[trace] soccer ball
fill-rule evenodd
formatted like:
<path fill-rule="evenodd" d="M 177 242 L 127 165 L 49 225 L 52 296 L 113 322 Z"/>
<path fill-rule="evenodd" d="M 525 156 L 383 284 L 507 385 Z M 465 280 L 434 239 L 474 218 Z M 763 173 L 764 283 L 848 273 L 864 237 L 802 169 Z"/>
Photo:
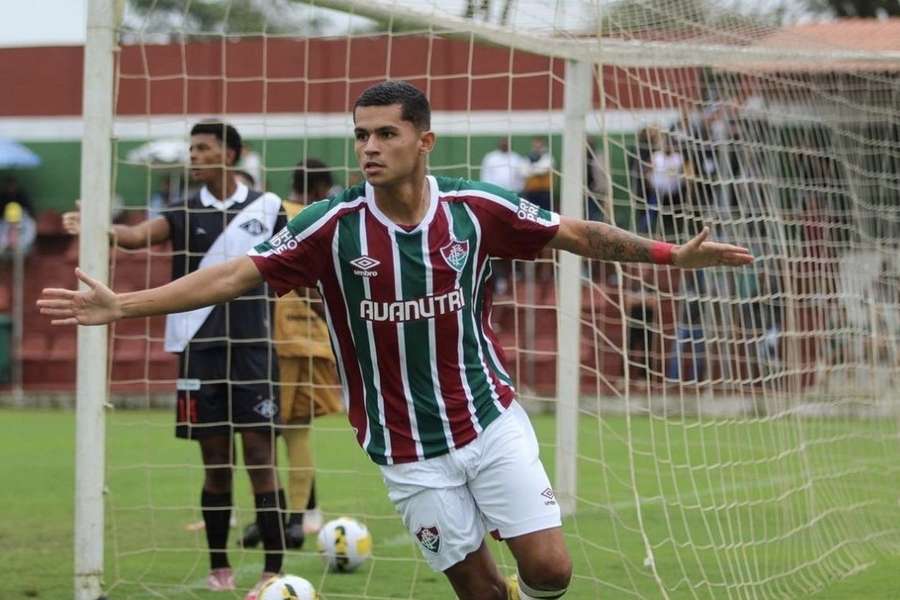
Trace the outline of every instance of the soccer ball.
<path fill-rule="evenodd" d="M 339 572 L 349 572 L 355 570 L 371 556 L 372 538 L 367 528 L 362 524 L 354 519 L 347 517 L 341 517 L 325 524 L 319 533 L 317 542 L 318 550 L 324 561 L 331 570 Z"/>
<path fill-rule="evenodd" d="M 274 577 L 265 584 L 257 596 L 258 600 L 318 600 L 319 597 L 311 583 L 305 579 L 292 575 L 285 575 Z"/>

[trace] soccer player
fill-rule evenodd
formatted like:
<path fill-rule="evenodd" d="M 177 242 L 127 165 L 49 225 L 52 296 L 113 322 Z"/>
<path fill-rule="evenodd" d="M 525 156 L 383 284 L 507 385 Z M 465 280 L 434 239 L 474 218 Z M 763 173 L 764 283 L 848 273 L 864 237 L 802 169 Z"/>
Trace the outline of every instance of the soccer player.
<path fill-rule="evenodd" d="M 310 436 L 310 426 L 312 418 L 342 411 L 335 360 L 330 343 L 322 302 L 316 293 L 307 289 L 300 292 L 291 292 L 279 299 L 275 304 L 274 340 L 278 356 L 280 376 L 280 407 L 283 426 L 281 431 L 287 447 L 290 466 L 288 481 L 288 496 L 290 511 L 285 530 L 285 540 L 288 548 L 301 549 L 306 534 L 316 534 L 322 526 L 322 515 L 317 506 L 314 488 L 314 465 Z M 326 198 L 334 184 L 331 173 L 323 162 L 315 158 L 309 158 L 296 166 L 293 174 L 291 195 L 282 203 L 287 216 L 292 219 L 312 202 Z M 242 546 L 255 546 L 259 539 L 259 528 L 253 523 L 246 528 L 242 541 Z"/>
<path fill-rule="evenodd" d="M 227 301 L 267 280 L 280 294 L 302 286 L 316 286 L 324 300 L 350 422 L 362 447 L 381 469 L 391 499 L 431 568 L 444 572 L 459 598 L 471 600 L 543 599 L 563 597 L 571 578 L 571 560 L 564 544 L 559 508 L 539 456 L 535 434 L 518 402 L 490 323 L 490 257 L 532 258 L 545 247 L 573 252 L 592 259 L 664 263 L 684 268 L 748 264 L 753 258 L 745 248 L 707 241 L 707 229 L 681 247 L 646 239 L 604 223 L 565 218 L 529 203 L 500 188 L 461 179 L 427 176 L 425 163 L 437 140 L 430 128 L 430 106 L 423 93 L 405 82 L 387 81 L 365 89 L 353 107 L 355 151 L 366 181 L 334 198 L 316 203 L 303 210 L 282 232 L 244 257 L 200 271 L 156 289 L 117 294 L 82 272 L 75 271 L 88 290 L 46 289 L 38 305 L 57 324 L 104 324 L 120 318 L 181 311 Z M 516 561 L 519 575 L 508 582 L 502 577 L 483 540 L 488 529 L 506 541 Z"/>
<path fill-rule="evenodd" d="M 168 315 L 164 348 L 179 355 L 176 412 L 176 437 L 198 440 L 206 471 L 200 499 L 211 564 L 207 585 L 212 591 L 228 591 L 236 588 L 226 551 L 232 504 L 233 439 L 235 432 L 241 433 L 244 460 L 255 496 L 258 526 L 266 553 L 261 582 L 281 570 L 284 543 L 279 509 L 286 506 L 275 468 L 274 435 L 280 410 L 270 381 L 277 376 L 277 364 L 269 339 L 269 305 L 262 281 L 246 288 L 229 303 Z M 202 121 L 193 126 L 190 137 L 191 178 L 203 186 L 181 206 L 166 208 L 160 216 L 133 226 L 113 225 L 111 239 L 121 248 L 134 249 L 171 240 L 173 250 L 172 279 L 190 273 L 223 267 L 229 258 L 242 255 L 283 227 L 286 220 L 278 196 L 253 191 L 236 181 L 233 168 L 242 153 L 242 138 L 233 126 L 217 121 Z M 63 217 L 64 226 L 71 235 L 80 233 L 80 212 L 68 212 Z"/>

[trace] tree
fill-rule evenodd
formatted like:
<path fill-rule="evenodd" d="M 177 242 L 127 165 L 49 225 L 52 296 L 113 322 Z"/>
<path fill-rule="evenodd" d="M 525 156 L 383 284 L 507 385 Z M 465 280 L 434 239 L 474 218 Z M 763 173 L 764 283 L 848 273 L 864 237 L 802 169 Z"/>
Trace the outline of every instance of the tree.
<path fill-rule="evenodd" d="M 188 3 L 181 0 L 127 0 L 127 8 L 123 28 L 126 32 L 163 35 L 181 34 L 191 37 L 207 34 L 289 34 L 306 35 L 320 33 L 328 24 L 328 20 L 320 13 L 308 11 L 302 17 L 298 10 L 300 3 L 294 0 L 231 0 L 224 2 L 217 0 L 194 0 Z"/>
<path fill-rule="evenodd" d="M 900 16 L 900 0 L 807 0 L 807 5 L 812 11 L 822 13 L 830 13 L 838 17 L 849 17 L 872 18 L 883 16 Z"/>

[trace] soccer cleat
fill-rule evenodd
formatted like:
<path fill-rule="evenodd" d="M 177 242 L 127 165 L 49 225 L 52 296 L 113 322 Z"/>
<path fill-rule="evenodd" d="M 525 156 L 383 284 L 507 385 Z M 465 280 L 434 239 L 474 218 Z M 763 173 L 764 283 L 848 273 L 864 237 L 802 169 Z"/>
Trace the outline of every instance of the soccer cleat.
<path fill-rule="evenodd" d="M 261 592 L 267 583 L 272 579 L 279 576 L 274 573 L 264 573 L 257 582 L 248 592 L 244 598 L 244 600 L 258 600 Z"/>
<path fill-rule="evenodd" d="M 304 521 L 302 515 L 292 515 L 290 519 L 286 524 L 285 529 L 285 547 L 289 549 L 294 549 L 298 550 L 302 548 L 305 540 L 305 532 Z"/>
<path fill-rule="evenodd" d="M 506 578 L 507 590 L 507 594 L 508 600 L 519 600 L 518 576 L 513 575 Z"/>
<path fill-rule="evenodd" d="M 261 537 L 258 526 L 254 521 L 245 527 L 242 537 L 239 542 L 239 546 L 245 548 L 252 548 L 258 546 L 261 540 Z"/>
<path fill-rule="evenodd" d="M 323 514 L 320 509 L 316 508 L 304 511 L 303 524 L 303 533 L 308 536 L 316 536 L 322 527 L 324 522 Z"/>
<path fill-rule="evenodd" d="M 225 567 L 211 570 L 207 578 L 207 588 L 209 591 L 218 592 L 231 591 L 235 590 L 235 582 L 232 569 Z"/>

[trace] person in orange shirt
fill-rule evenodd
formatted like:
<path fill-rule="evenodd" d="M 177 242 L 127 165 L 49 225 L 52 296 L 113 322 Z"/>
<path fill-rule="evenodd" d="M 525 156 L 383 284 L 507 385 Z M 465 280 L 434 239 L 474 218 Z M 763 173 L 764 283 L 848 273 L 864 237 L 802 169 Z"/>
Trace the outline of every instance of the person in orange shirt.
<path fill-rule="evenodd" d="M 289 511 L 285 526 L 285 547 L 297 549 L 303 546 L 305 535 L 317 533 L 322 525 L 322 516 L 316 504 L 314 481 L 314 462 L 310 438 L 311 418 L 343 411 L 339 382 L 322 303 L 316 292 L 306 289 L 287 294 L 276 301 L 273 338 L 279 360 L 280 380 L 280 409 L 283 423 L 282 434 L 287 446 L 290 469 L 288 479 L 288 501 Z M 333 186 L 332 176 L 326 165 L 318 159 L 310 158 L 297 165 L 293 175 L 292 192 L 282 204 L 289 221 L 312 202 L 325 198 Z M 242 543 L 246 547 L 255 546 L 259 541 L 259 533 L 254 522 L 246 527 Z"/>

